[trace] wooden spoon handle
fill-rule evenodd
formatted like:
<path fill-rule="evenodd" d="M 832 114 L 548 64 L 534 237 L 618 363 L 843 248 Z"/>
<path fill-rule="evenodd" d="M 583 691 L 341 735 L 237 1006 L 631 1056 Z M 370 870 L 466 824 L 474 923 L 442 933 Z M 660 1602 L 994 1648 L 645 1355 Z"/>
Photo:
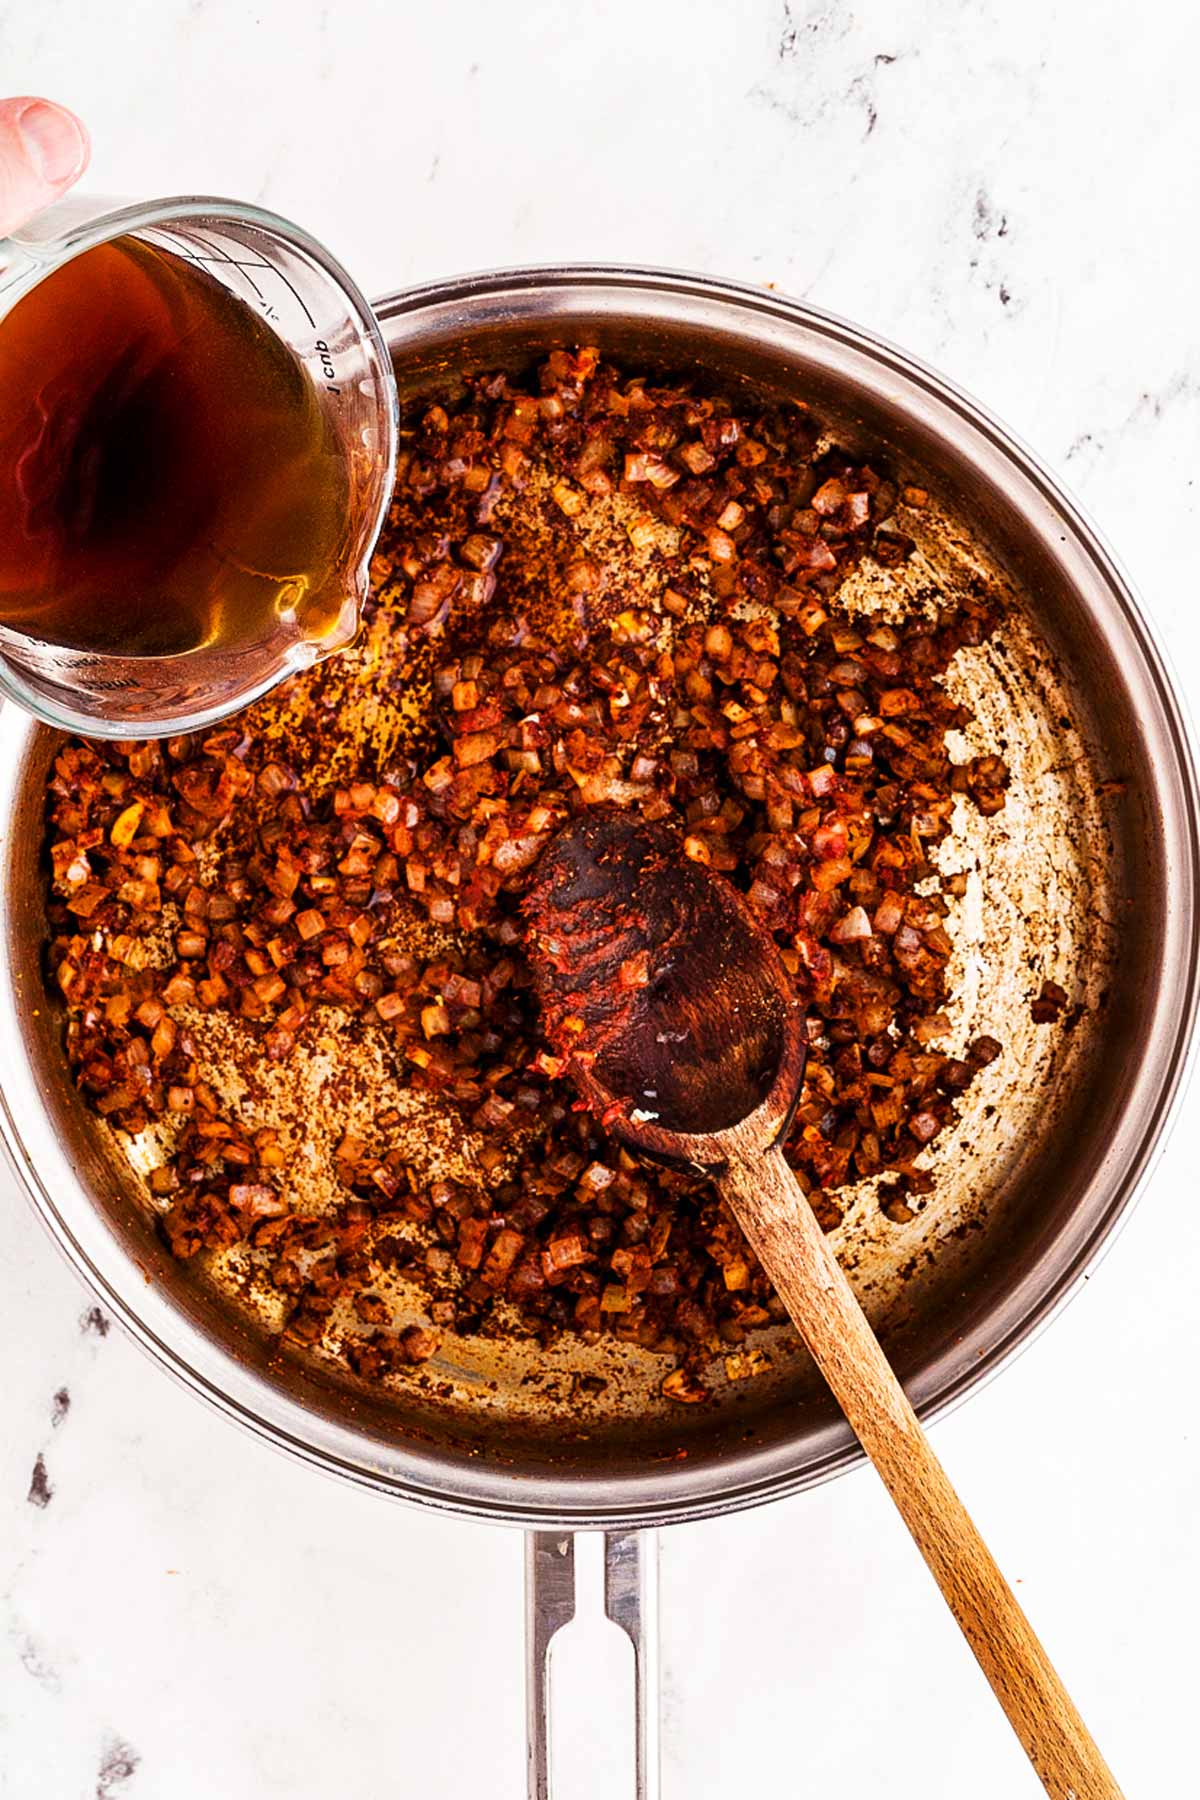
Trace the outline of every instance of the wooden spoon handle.
<path fill-rule="evenodd" d="M 1045 1788 L 1055 1800 L 1121 1800 L 1120 1789 L 1018 1603 L 941 1466 L 780 1149 L 731 1161 L 720 1187 L 851 1426 L 878 1471 Z"/>

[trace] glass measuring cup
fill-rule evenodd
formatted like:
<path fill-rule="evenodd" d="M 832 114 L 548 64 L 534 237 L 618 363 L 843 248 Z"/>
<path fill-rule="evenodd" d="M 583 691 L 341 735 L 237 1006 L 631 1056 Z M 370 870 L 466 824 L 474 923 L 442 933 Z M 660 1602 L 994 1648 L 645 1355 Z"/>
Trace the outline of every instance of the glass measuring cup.
<path fill-rule="evenodd" d="M 345 599 L 335 620 L 314 633 L 282 588 L 268 628 L 249 643 L 234 647 L 217 639 L 174 654 L 126 654 L 119 650 L 82 650 L 38 637 L 35 625 L 0 623 L 0 690 L 48 723 L 100 737 L 162 736 L 195 730 L 237 710 L 287 676 L 351 641 L 367 586 L 369 561 L 394 485 L 398 405 L 390 356 L 368 303 L 342 266 L 308 233 L 264 209 L 224 199 L 191 197 L 127 205 L 72 195 L 0 244 L 0 335 L 11 312 L 36 286 L 79 254 L 119 240 L 173 256 L 211 276 L 266 323 L 301 365 L 344 474 L 345 512 L 332 560 L 344 581 Z M 169 608 L 170 594 L 146 596 Z M 228 403 L 236 408 L 240 398 L 234 386 Z"/>

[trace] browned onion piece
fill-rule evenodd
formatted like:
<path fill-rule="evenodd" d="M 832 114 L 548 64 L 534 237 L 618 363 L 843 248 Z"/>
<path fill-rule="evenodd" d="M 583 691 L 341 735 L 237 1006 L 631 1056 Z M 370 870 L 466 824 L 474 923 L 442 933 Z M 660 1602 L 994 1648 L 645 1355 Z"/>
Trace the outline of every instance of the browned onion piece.
<path fill-rule="evenodd" d="M 289 1338 L 344 1355 L 363 1380 L 391 1379 L 437 1355 L 442 1331 L 494 1331 L 516 1317 L 544 1339 L 564 1330 L 611 1337 L 676 1359 L 662 1391 L 683 1405 L 706 1400 L 705 1367 L 783 1313 L 753 1255 L 706 1182 L 632 1158 L 575 1101 L 566 1057 L 541 1043 L 518 907 L 545 843 L 563 819 L 615 806 L 667 824 L 685 857 L 728 875 L 767 923 L 809 1012 L 809 1070 L 787 1149 L 825 1226 L 836 1223 L 842 1186 L 879 1175 L 883 1213 L 900 1226 L 920 1210 L 932 1179 L 923 1153 L 953 1121 L 961 1094 L 1002 1051 L 991 1037 L 946 1055 L 953 913 L 967 877 L 939 875 L 934 856 L 960 794 L 985 817 L 1004 807 L 1008 770 L 994 752 L 952 765 L 946 735 L 966 722 L 940 680 L 959 646 L 982 642 L 998 618 L 989 598 L 886 624 L 852 614 L 838 600 L 841 580 L 865 556 L 886 571 L 915 547 L 887 519 L 896 484 L 825 440 L 809 413 L 621 371 L 587 348 L 555 350 L 530 376 L 472 375 L 460 397 L 405 409 L 394 506 L 378 550 L 360 647 L 307 673 L 227 727 L 157 743 L 62 744 L 47 783 L 47 979 L 65 1007 L 67 1055 L 85 1102 L 124 1133 L 161 1126 L 172 1149 L 148 1180 L 172 1252 L 200 1258 L 235 1247 L 279 1298 Z M 292 1203 L 293 1148 L 247 1104 L 232 1106 L 202 1049 L 200 1025 L 232 1020 L 285 1082 L 294 1060 L 321 1039 L 332 1007 L 341 1033 L 368 1039 L 470 1150 L 452 1179 L 383 1103 L 329 1152 L 338 1200 L 316 1215 Z M 427 1299 L 428 1325 L 396 1309 L 392 1271 Z M 1049 980 L 1033 1002 L 1036 1018 L 1060 1017 L 1068 993 Z M 616 978 L 636 990 L 649 971 L 630 956 Z M 354 726 L 364 713 L 392 724 L 376 738 Z"/>

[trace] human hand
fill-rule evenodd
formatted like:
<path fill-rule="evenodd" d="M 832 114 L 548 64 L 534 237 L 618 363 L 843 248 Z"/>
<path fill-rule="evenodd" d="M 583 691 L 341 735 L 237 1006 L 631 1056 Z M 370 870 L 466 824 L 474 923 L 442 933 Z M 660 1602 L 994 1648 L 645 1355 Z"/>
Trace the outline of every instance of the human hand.
<path fill-rule="evenodd" d="M 24 96 L 0 101 L 0 237 L 9 234 L 61 196 L 82 175 L 90 156 L 90 141 L 86 129 L 73 113 L 56 103 L 36 97 Z"/>

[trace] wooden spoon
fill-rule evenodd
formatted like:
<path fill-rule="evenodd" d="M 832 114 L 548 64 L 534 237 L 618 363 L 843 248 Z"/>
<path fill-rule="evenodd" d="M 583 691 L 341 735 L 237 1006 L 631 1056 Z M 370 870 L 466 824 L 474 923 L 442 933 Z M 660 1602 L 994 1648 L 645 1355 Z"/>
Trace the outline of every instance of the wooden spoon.
<path fill-rule="evenodd" d="M 687 859 L 670 830 L 602 813 L 568 824 L 543 854 L 524 905 L 533 973 L 549 1040 L 583 1097 L 615 1136 L 646 1155 L 707 1171 L 715 1179 L 854 1431 L 881 1476 L 1038 1775 L 1054 1800 L 1121 1800 L 1119 1787 L 931 1447 L 780 1149 L 798 1097 L 806 1055 L 805 1018 L 771 937 L 729 883 Z"/>

